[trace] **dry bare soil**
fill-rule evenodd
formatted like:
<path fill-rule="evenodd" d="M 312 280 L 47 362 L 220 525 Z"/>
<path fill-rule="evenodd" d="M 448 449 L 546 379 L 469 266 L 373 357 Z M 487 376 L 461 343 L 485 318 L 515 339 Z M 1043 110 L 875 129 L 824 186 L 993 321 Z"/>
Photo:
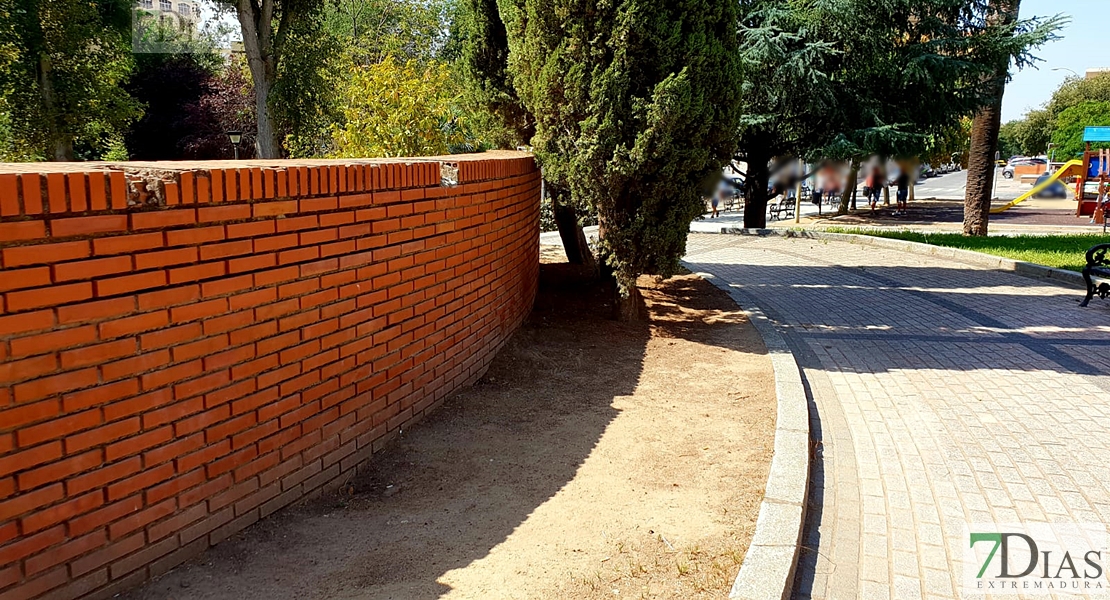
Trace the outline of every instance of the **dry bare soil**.
<path fill-rule="evenodd" d="M 649 321 L 629 324 L 608 320 L 610 292 L 564 264 L 544 264 L 536 309 L 477 385 L 448 400 L 435 414 L 402 435 L 344 490 L 280 512 L 126 597 L 137 599 L 340 599 L 725 598 L 749 543 L 767 475 L 773 441 L 775 399 L 772 367 L 757 333 L 728 297 L 705 281 L 689 274 L 663 282 L 641 279 Z"/>

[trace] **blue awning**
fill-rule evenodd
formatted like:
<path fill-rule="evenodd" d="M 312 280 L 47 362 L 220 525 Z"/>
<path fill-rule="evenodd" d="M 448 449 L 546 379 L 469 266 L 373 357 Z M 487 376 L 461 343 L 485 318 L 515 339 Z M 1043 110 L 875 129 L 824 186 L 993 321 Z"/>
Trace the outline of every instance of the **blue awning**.
<path fill-rule="evenodd" d="M 1083 142 L 1110 142 L 1110 127 L 1102 126 L 1089 126 L 1085 128 Z"/>

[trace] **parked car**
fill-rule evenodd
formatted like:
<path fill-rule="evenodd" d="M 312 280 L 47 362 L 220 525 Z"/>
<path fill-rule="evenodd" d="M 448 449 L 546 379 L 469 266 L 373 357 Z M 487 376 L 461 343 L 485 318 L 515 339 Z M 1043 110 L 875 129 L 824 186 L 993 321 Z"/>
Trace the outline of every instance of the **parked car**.
<path fill-rule="evenodd" d="M 936 177 L 938 174 L 936 170 L 929 164 L 922 164 L 920 171 L 921 175 L 926 178 Z"/>
<path fill-rule="evenodd" d="M 1044 189 L 1034 195 L 1038 198 L 1058 198 L 1067 199 L 1067 188 L 1061 181 L 1055 181 Z M 1045 181 L 1051 177 L 1051 173 L 1044 173 L 1037 178 L 1035 185 L 1040 185 Z"/>
<path fill-rule="evenodd" d="M 1002 176 L 1007 179 L 1011 179 L 1014 177 L 1015 167 L 1020 166 L 1025 166 L 1041 164 L 1047 164 L 1045 163 L 1037 163 L 1034 159 L 1020 158 L 1019 159 L 1011 160 L 1003 169 Z"/>

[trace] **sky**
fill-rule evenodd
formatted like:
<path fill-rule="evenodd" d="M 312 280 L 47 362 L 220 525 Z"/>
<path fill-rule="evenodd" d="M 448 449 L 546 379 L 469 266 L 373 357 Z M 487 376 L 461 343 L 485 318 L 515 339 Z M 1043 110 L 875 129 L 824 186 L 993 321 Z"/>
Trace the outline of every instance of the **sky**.
<path fill-rule="evenodd" d="M 1070 69 L 1082 76 L 1088 68 L 1110 67 L 1110 53 L 1106 50 L 1107 25 L 1110 21 L 1110 0 L 1022 0 L 1020 7 L 1021 18 L 1048 17 L 1060 14 L 1070 17 L 1070 21 L 1058 33 L 1060 39 L 1050 42 L 1034 53 L 1041 61 L 1014 74 L 1004 93 L 1002 113 L 1003 122 L 1021 118 L 1028 109 L 1036 108 L 1048 100 L 1055 88 L 1073 73 L 1062 69 Z"/>

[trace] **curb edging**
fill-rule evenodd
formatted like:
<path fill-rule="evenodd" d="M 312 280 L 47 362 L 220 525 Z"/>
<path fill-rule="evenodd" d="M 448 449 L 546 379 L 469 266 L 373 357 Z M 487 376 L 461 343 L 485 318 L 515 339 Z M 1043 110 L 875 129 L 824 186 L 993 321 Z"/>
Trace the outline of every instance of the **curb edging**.
<path fill-rule="evenodd" d="M 763 499 L 761 503 L 755 531 L 729 595 L 729 600 L 785 600 L 791 593 L 803 531 L 809 481 L 810 449 L 809 406 L 799 366 L 786 341 L 771 321 L 748 294 L 731 287 L 710 273 L 696 273 L 728 294 L 747 316 L 762 338 L 770 356 L 774 373 L 777 404 L 774 450 Z"/>
<path fill-rule="evenodd" d="M 824 239 L 905 251 L 917 254 L 946 258 L 978 266 L 1009 272 L 1025 277 L 1037 279 L 1045 279 L 1067 284 L 1074 284 L 1085 288 L 1085 283 L 1080 273 L 998 256 L 970 250 L 926 244 L 919 242 L 852 233 L 838 233 L 810 230 L 797 230 L 722 228 L 721 234 L 764 237 L 773 236 L 809 239 Z"/>

